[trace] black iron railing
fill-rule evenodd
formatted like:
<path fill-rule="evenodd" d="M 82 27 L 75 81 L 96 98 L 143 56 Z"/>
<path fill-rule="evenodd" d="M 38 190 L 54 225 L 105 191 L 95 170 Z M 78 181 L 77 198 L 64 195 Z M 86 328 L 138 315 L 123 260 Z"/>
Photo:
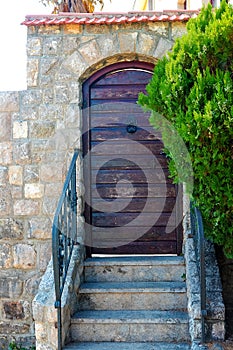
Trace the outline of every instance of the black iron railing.
<path fill-rule="evenodd" d="M 201 319 L 201 342 L 205 344 L 205 318 L 207 314 L 206 305 L 206 284 L 205 261 L 205 242 L 203 225 L 202 216 L 200 210 L 195 206 L 192 201 L 190 205 L 191 221 L 191 229 L 192 235 L 194 239 L 196 259 L 198 263 L 198 267 L 200 278 L 200 297 Z"/>
<path fill-rule="evenodd" d="M 66 278 L 69 265 L 74 245 L 76 244 L 77 238 L 77 203 L 76 180 L 76 167 L 77 159 L 80 154 L 79 150 L 75 150 L 68 172 L 58 204 L 54 218 L 52 229 L 52 247 L 53 263 L 55 287 L 55 294 L 56 298 L 55 305 L 57 309 L 58 345 L 58 350 L 62 350 L 62 328 L 61 305 L 61 300 Z"/>

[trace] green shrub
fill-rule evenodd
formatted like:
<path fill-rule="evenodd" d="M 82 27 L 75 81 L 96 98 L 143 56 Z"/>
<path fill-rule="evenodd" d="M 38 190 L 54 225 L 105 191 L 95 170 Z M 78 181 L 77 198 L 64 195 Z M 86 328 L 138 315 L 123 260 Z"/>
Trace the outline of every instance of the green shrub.
<path fill-rule="evenodd" d="M 28 348 L 22 347 L 23 346 L 17 344 L 14 342 L 13 342 L 9 344 L 9 350 L 34 350 L 37 348 L 34 346 Z"/>
<path fill-rule="evenodd" d="M 185 143 L 190 155 L 193 169 L 194 187 L 192 195 L 197 205 L 202 212 L 206 236 L 216 243 L 223 246 L 226 256 L 233 258 L 233 108 L 233 7 L 222 0 L 220 8 L 213 11 L 210 5 L 202 9 L 197 18 L 189 21 L 187 25 L 187 34 L 175 42 L 172 52 L 158 62 L 155 67 L 153 77 L 147 88 L 147 95 L 140 94 L 139 103 L 146 109 L 157 112 L 166 117 L 168 121 L 172 123 Z M 183 181 L 175 166 L 171 152 L 167 151 L 171 157 L 170 166 L 170 172 L 176 183 Z M 151 113 L 151 124 L 158 128 L 158 115 Z M 164 135 L 164 141 L 166 149 L 166 135 Z"/>

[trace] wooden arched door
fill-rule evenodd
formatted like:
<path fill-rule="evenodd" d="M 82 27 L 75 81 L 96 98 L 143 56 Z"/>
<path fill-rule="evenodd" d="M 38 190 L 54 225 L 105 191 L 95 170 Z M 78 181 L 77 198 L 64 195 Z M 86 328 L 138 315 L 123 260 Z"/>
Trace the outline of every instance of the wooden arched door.
<path fill-rule="evenodd" d="M 153 69 L 152 65 L 140 62 L 127 62 L 113 65 L 105 68 L 91 76 L 83 85 L 83 140 L 84 162 L 85 205 L 86 241 L 90 253 L 107 254 L 179 254 L 181 250 L 182 231 L 179 216 L 175 207 L 177 189 L 169 177 L 167 159 L 163 152 L 163 145 L 160 133 L 151 127 L 148 120 L 149 114 L 144 112 L 137 102 L 139 92 L 145 92 L 145 88 L 151 77 Z"/>

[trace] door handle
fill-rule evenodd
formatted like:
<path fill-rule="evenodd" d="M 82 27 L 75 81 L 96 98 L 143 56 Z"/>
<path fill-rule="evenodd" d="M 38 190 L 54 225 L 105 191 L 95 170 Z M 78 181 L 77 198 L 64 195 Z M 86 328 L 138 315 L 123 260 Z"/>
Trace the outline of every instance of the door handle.
<path fill-rule="evenodd" d="M 137 126 L 130 124 L 129 124 L 126 129 L 127 129 L 127 132 L 133 134 L 131 133 L 135 133 L 137 130 Z"/>

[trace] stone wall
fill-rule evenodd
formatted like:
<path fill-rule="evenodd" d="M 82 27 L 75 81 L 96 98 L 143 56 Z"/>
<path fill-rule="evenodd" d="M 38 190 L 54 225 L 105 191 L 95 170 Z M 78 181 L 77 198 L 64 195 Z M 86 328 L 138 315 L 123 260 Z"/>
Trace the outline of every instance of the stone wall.
<path fill-rule="evenodd" d="M 33 302 L 33 315 L 35 322 L 36 348 L 38 350 L 54 350 L 58 349 L 57 324 L 57 311 L 54 307 L 55 291 L 52 260 L 51 260 L 44 275 L 40 284 L 38 292 Z M 76 245 L 74 247 L 67 275 L 66 282 L 62 296 L 61 312 L 62 326 L 62 339 L 68 341 L 69 334 L 70 318 L 77 310 L 77 292 L 82 281 L 83 266 L 83 262 L 85 254 L 85 248 L 81 245 Z"/>
<path fill-rule="evenodd" d="M 15 339 L 17 343 L 30 344 L 34 343 L 34 324 L 32 314 L 32 301 L 37 291 L 40 280 L 45 271 L 51 256 L 51 226 L 58 198 L 62 188 L 67 168 L 73 149 L 73 144 L 78 145 L 73 138 L 79 139 L 79 113 L 75 114 L 76 121 L 73 125 L 71 113 L 66 124 L 64 110 L 60 113 L 56 112 L 56 104 L 48 106 L 48 112 L 42 90 L 29 89 L 18 93 L 14 92 L 0 93 L 0 118 L 1 122 L 0 163 L 0 262 L 1 269 L 0 276 L 0 348 L 7 349 L 7 344 Z M 73 132 L 75 126 L 74 137 L 70 136 L 68 127 L 64 132 L 60 132 L 59 127 L 64 121 L 64 128 L 70 123 Z M 81 188 L 79 180 L 79 189 Z"/>
<path fill-rule="evenodd" d="M 81 148 L 81 127 L 80 108 L 82 104 L 82 82 L 94 72 L 107 65 L 121 61 L 139 60 L 154 63 L 171 49 L 175 39 L 185 33 L 185 22 L 144 22 L 142 23 L 103 25 L 42 25 L 29 27 L 27 47 L 28 63 L 28 87 L 27 91 L 0 93 L 0 241 L 0 348 L 5 348 L 11 339 L 27 344 L 33 342 L 35 332 L 32 314 L 32 301 L 37 292 L 40 281 L 45 271 L 51 256 L 51 226 L 57 202 L 74 148 Z M 82 178 L 78 177 L 78 194 L 82 195 L 83 191 Z"/>
<path fill-rule="evenodd" d="M 205 340 L 206 342 L 214 340 L 225 340 L 225 308 L 222 295 L 222 285 L 220 277 L 219 269 L 215 253 L 214 245 L 206 239 L 205 244 L 205 264 L 206 286 L 206 314 L 204 319 L 205 325 Z M 199 264 L 200 263 L 197 258 L 195 250 L 195 241 L 191 232 L 189 215 L 187 215 L 184 221 L 184 253 L 186 264 L 186 277 L 188 301 L 189 323 L 189 327 L 192 343 L 192 350 L 200 349 L 199 345 L 201 341 L 202 324 L 201 319 L 201 300 L 200 296 L 201 290 Z"/>

